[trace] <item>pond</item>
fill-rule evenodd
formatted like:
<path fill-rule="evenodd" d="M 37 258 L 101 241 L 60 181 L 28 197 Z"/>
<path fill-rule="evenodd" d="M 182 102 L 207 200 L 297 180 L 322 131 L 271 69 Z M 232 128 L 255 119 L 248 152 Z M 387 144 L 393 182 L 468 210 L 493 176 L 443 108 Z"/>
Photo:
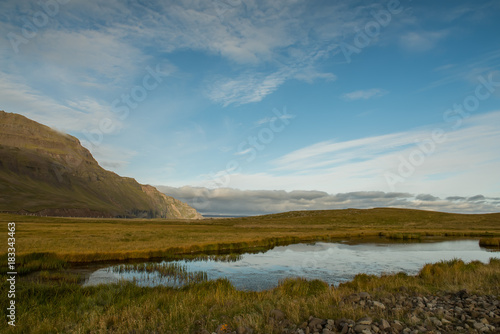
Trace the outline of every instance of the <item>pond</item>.
<path fill-rule="evenodd" d="M 351 280 L 357 274 L 361 273 L 377 275 L 388 273 L 404 272 L 413 276 L 427 263 L 432 263 L 444 260 L 461 259 L 466 262 L 477 260 L 487 263 L 491 257 L 500 257 L 499 253 L 489 251 L 479 246 L 478 240 L 462 240 L 423 242 L 413 242 L 395 243 L 384 240 L 378 241 L 355 243 L 351 241 L 327 242 L 319 242 L 311 244 L 296 244 L 276 247 L 265 252 L 255 254 L 247 253 L 231 257 L 224 257 L 222 262 L 212 258 L 131 265 L 111 266 L 93 271 L 85 280 L 84 286 L 116 282 L 123 280 L 135 281 L 139 286 L 151 286 L 160 285 L 179 286 L 194 277 L 212 280 L 226 277 L 237 289 L 259 291 L 276 287 L 280 281 L 290 277 L 302 277 L 308 279 L 319 279 L 334 285 Z M 174 269 L 181 272 L 175 279 L 164 272 Z M 157 272 L 158 267 L 163 271 Z"/>

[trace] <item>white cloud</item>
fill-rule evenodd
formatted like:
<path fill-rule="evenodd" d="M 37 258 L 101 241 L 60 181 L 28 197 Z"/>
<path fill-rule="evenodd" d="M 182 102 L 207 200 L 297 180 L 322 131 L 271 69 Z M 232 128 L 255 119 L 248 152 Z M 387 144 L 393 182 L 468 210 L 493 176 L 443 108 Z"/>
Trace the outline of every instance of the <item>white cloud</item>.
<path fill-rule="evenodd" d="M 333 140 L 321 142 L 289 153 L 273 161 L 273 163 L 276 167 L 276 170 L 306 170 L 312 167 L 329 166 L 361 159 L 367 159 L 386 151 L 390 151 L 397 147 L 401 147 L 412 144 L 413 140 L 417 138 L 416 133 L 410 136 L 406 133 L 397 133 L 393 134 L 362 138 L 343 142 L 337 142 Z"/>
<path fill-rule="evenodd" d="M 208 86 L 206 94 L 209 99 L 217 103 L 221 103 L 225 107 L 232 104 L 241 105 L 260 101 L 270 94 L 277 90 L 286 80 L 294 79 L 304 81 L 310 84 L 319 79 L 329 81 L 336 80 L 336 76 L 332 73 L 324 73 L 316 69 L 314 63 L 321 53 L 315 51 L 305 55 L 303 53 L 300 59 L 295 59 L 293 65 L 289 65 L 281 63 L 274 66 L 277 70 L 269 75 L 264 72 L 247 72 L 238 76 L 237 78 L 224 78 L 216 80 Z"/>
<path fill-rule="evenodd" d="M 285 73 L 277 72 L 269 75 L 257 74 L 245 74 L 236 79 L 225 78 L 215 82 L 209 89 L 207 95 L 213 102 L 222 103 L 223 107 L 232 104 L 240 105 L 244 104 L 261 101 L 264 97 L 273 92 L 286 80 L 287 76 Z"/>
<path fill-rule="evenodd" d="M 80 132 L 84 130 L 99 129 L 100 121 L 104 119 L 108 119 L 112 121 L 116 131 L 122 127 L 122 123 L 111 110 L 111 106 L 100 103 L 86 96 L 81 100 L 70 101 L 66 103 L 47 96 L 23 82 L 19 82 L 19 78 L 5 74 L 0 71 L 0 101 L 2 101 L 2 108 L 9 112 L 13 112 L 22 114 L 39 122 L 57 129 L 64 132 Z"/>
<path fill-rule="evenodd" d="M 305 68 L 298 71 L 293 75 L 293 78 L 302 81 L 304 81 L 310 84 L 317 80 L 333 81 L 337 79 L 337 76 L 332 73 L 326 73 L 320 72 L 315 68 L 311 65 L 306 67 Z"/>
<path fill-rule="evenodd" d="M 250 0 L 221 8 L 217 8 L 217 2 L 183 1 L 175 3 L 154 2 L 145 7 L 137 6 L 125 22 L 112 22 L 116 17 L 110 18 L 108 32 L 139 45 L 154 43 L 155 47 L 166 52 L 189 49 L 219 55 L 231 61 L 231 65 L 236 64 L 255 66 L 252 74 L 239 73 L 221 78 L 208 78 L 209 85 L 205 90 L 209 99 L 225 106 L 232 104 L 238 105 L 261 101 L 264 97 L 272 93 L 286 80 L 295 79 L 311 83 L 317 80 L 335 80 L 335 75 L 320 70 L 316 65 L 320 59 L 328 58 L 332 47 L 332 38 L 338 38 L 346 33 L 354 33 L 342 23 L 347 20 L 351 23 L 359 18 L 352 14 L 347 5 L 339 4 L 331 4 L 320 13 L 313 10 L 302 1 L 275 1 L 271 2 Z M 100 10 L 87 4 L 87 12 L 101 17 Z M 318 40 L 307 37 L 309 33 L 320 35 Z M 123 4 L 124 12 L 130 11 L 129 5 Z M 111 7 L 120 5 L 116 2 L 112 2 Z M 239 67 L 231 66 L 231 70 Z"/>
<path fill-rule="evenodd" d="M 158 186 L 158 189 L 168 195 L 175 197 L 192 205 L 201 212 L 205 214 L 234 215 L 253 215 L 301 210 L 326 210 L 335 209 L 358 208 L 390 207 L 407 208 L 450 212 L 471 213 L 499 212 L 500 204 L 495 202 L 495 198 L 484 198 L 483 203 L 458 201 L 451 199 L 444 199 L 428 194 L 419 194 L 373 191 L 365 191 L 331 194 L 320 191 L 306 191 L 296 190 L 292 191 L 262 190 L 241 190 L 230 188 L 223 188 L 211 189 L 200 187 L 193 187 L 185 186 L 180 188 L 163 186 Z"/>
<path fill-rule="evenodd" d="M 388 92 L 388 91 L 382 89 L 372 88 L 374 89 L 360 90 L 343 94 L 342 97 L 347 100 L 353 101 L 354 100 L 364 100 L 383 96 L 389 93 Z"/>
<path fill-rule="evenodd" d="M 457 65 L 455 64 L 446 64 L 444 65 L 439 66 L 433 69 L 437 72 L 444 71 L 454 68 Z"/>
<path fill-rule="evenodd" d="M 406 49 L 410 51 L 423 52 L 432 49 L 436 45 L 443 39 L 449 35 L 449 31 L 445 30 L 440 31 L 422 31 L 418 32 L 414 31 L 407 32 L 400 37 L 400 44 Z"/>
<path fill-rule="evenodd" d="M 267 117 L 263 118 L 258 120 L 255 124 L 258 126 L 266 125 L 279 119 L 280 120 L 287 120 L 295 118 L 295 115 L 289 114 L 285 113 L 287 114 L 279 115 L 281 116 Z"/>
<path fill-rule="evenodd" d="M 64 84 L 104 90 L 129 83 L 136 77 L 137 72 L 148 59 L 142 51 L 152 46 L 161 53 L 171 53 L 181 50 L 193 50 L 223 57 L 230 61 L 229 72 L 240 69 L 239 65 L 255 67 L 252 74 L 236 72 L 217 79 L 209 78 L 205 81 L 210 83 L 205 90 L 209 99 L 224 106 L 258 102 L 273 92 L 287 80 L 295 79 L 311 83 L 317 80 L 335 80 L 336 76 L 318 67 L 319 62 L 331 56 L 333 47 L 342 37 L 347 38 L 355 34 L 355 27 L 373 19 L 369 13 L 372 6 L 357 6 L 355 11 L 350 4 L 332 3 L 318 11 L 315 6 L 310 6 L 304 1 L 270 1 L 253 0 L 230 2 L 208 2 L 187 0 L 175 2 L 150 1 L 145 5 L 140 3 L 111 0 L 94 2 L 74 1 L 61 7 L 60 12 L 26 47 L 24 55 L 36 55 L 44 65 L 39 74 L 48 76 Z M 23 12 L 34 12 L 41 9 L 35 4 L 31 4 Z M 24 24 L 18 20 L 9 19 L 9 28 Z M 16 12 L 15 5 L 4 6 L 5 12 Z M 27 63 L 33 63 L 33 59 L 28 59 Z"/>
<path fill-rule="evenodd" d="M 137 64 L 143 64 L 147 58 L 141 51 L 127 43 L 122 42 L 115 36 L 105 31 L 86 31 L 52 31 L 42 36 L 36 40 L 36 53 L 39 61 L 42 61 L 45 66 L 67 69 L 69 73 L 65 78 L 67 82 L 73 85 L 83 84 L 103 88 L 110 84 L 117 85 L 130 82 L 139 70 Z"/>

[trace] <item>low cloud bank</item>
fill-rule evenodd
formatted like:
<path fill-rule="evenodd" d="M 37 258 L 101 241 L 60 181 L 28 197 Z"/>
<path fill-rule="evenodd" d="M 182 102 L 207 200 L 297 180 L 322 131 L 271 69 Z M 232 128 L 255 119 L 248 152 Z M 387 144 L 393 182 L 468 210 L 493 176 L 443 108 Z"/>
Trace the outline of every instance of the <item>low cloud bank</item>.
<path fill-rule="evenodd" d="M 443 199 L 429 194 L 414 194 L 397 192 L 366 191 L 331 194 L 320 191 L 307 191 L 297 190 L 289 192 L 281 190 L 242 190 L 227 188 L 207 189 L 209 188 L 186 186 L 182 187 L 156 186 L 161 192 L 185 202 L 192 206 L 205 215 L 256 215 L 301 210 L 319 210 L 357 208 L 391 207 L 406 208 L 461 213 L 483 213 L 500 212 L 500 198 L 486 197 L 482 195 L 475 195 L 470 197 L 450 196 Z"/>

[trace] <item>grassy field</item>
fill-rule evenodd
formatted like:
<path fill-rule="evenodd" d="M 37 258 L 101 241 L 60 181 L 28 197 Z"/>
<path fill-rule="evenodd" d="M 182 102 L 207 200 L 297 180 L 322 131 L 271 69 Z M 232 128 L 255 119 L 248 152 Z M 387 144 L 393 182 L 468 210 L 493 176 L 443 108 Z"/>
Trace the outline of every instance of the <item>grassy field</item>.
<path fill-rule="evenodd" d="M 213 331 L 221 325 L 234 329 L 240 326 L 251 328 L 257 333 L 279 333 L 268 320 L 272 309 L 281 309 L 290 321 L 298 325 L 312 315 L 324 318 L 359 318 L 366 315 L 364 311 L 350 306 L 340 306 L 343 298 L 353 292 L 368 291 L 374 296 L 395 293 L 402 287 L 414 293 L 432 293 L 465 289 L 475 293 L 499 295 L 500 290 L 500 260 L 491 260 L 489 264 L 475 263 L 465 264 L 459 260 L 425 266 L 417 277 L 401 274 L 378 277 L 359 274 L 353 281 L 334 288 L 321 281 L 307 281 L 300 279 L 288 279 L 272 290 L 257 292 L 238 291 L 226 280 L 211 281 L 189 285 L 180 289 L 164 287 L 145 288 L 129 283 L 84 287 L 78 286 L 79 278 L 66 270 L 69 261 L 82 262 L 147 258 L 216 251 L 251 250 L 270 247 L 276 244 L 347 237 L 368 238 L 382 235 L 396 239 L 417 239 L 427 235 L 456 237 L 465 236 L 481 237 L 483 244 L 496 244 L 500 235 L 500 214 L 464 215 L 401 209 L 382 209 L 360 210 L 349 210 L 297 212 L 246 218 L 191 220 L 147 220 L 59 218 L 24 216 L 1 214 L 0 218 L 3 235 L 7 235 L 7 222 L 16 222 L 16 269 L 19 274 L 16 286 L 16 328 L 9 327 L 5 321 L 0 322 L 1 333 L 196 333 L 201 327 Z M 0 274 L 0 295 L 6 295 L 9 288 L 3 265 Z M 6 263 L 7 236 L 0 249 L 2 263 Z M 389 316 L 382 311 L 370 316 L 377 318 Z M 404 321 L 407 314 L 391 315 Z"/>
<path fill-rule="evenodd" d="M 18 255 L 33 253 L 52 253 L 67 261 L 83 262 L 161 257 L 177 254 L 216 251 L 246 250 L 258 247 L 271 247 L 277 244 L 315 240 L 324 240 L 343 237 L 365 237 L 381 235 L 397 239 L 412 239 L 427 235 L 450 236 L 500 237 L 500 214 L 464 215 L 404 209 L 381 208 L 365 210 L 352 209 L 328 211 L 304 211 L 254 217 L 222 219 L 186 220 L 106 219 L 86 218 L 56 218 L 0 214 L 2 233 L 7 231 L 7 222 L 16 222 L 16 247 Z M 6 242 L 1 244 L 0 253 L 6 253 L 7 247 Z"/>

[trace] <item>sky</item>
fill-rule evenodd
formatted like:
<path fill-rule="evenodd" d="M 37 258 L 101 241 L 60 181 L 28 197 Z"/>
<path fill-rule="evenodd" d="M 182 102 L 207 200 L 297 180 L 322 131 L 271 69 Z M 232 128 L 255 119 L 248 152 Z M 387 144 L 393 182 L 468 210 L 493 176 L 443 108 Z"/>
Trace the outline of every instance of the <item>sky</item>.
<path fill-rule="evenodd" d="M 25 1 L 4 0 L 0 2 L 0 110 L 18 113 L 76 137 L 89 149 L 102 167 L 144 183 L 155 185 L 164 192 L 187 202 L 205 214 L 249 215 L 294 210 L 358 208 L 385 206 L 469 213 L 500 212 L 500 19 L 499 1 L 427 1 L 423 0 L 357 1 L 289 0 L 264 1 L 248 0 L 179 1 L 57 0 Z"/>

